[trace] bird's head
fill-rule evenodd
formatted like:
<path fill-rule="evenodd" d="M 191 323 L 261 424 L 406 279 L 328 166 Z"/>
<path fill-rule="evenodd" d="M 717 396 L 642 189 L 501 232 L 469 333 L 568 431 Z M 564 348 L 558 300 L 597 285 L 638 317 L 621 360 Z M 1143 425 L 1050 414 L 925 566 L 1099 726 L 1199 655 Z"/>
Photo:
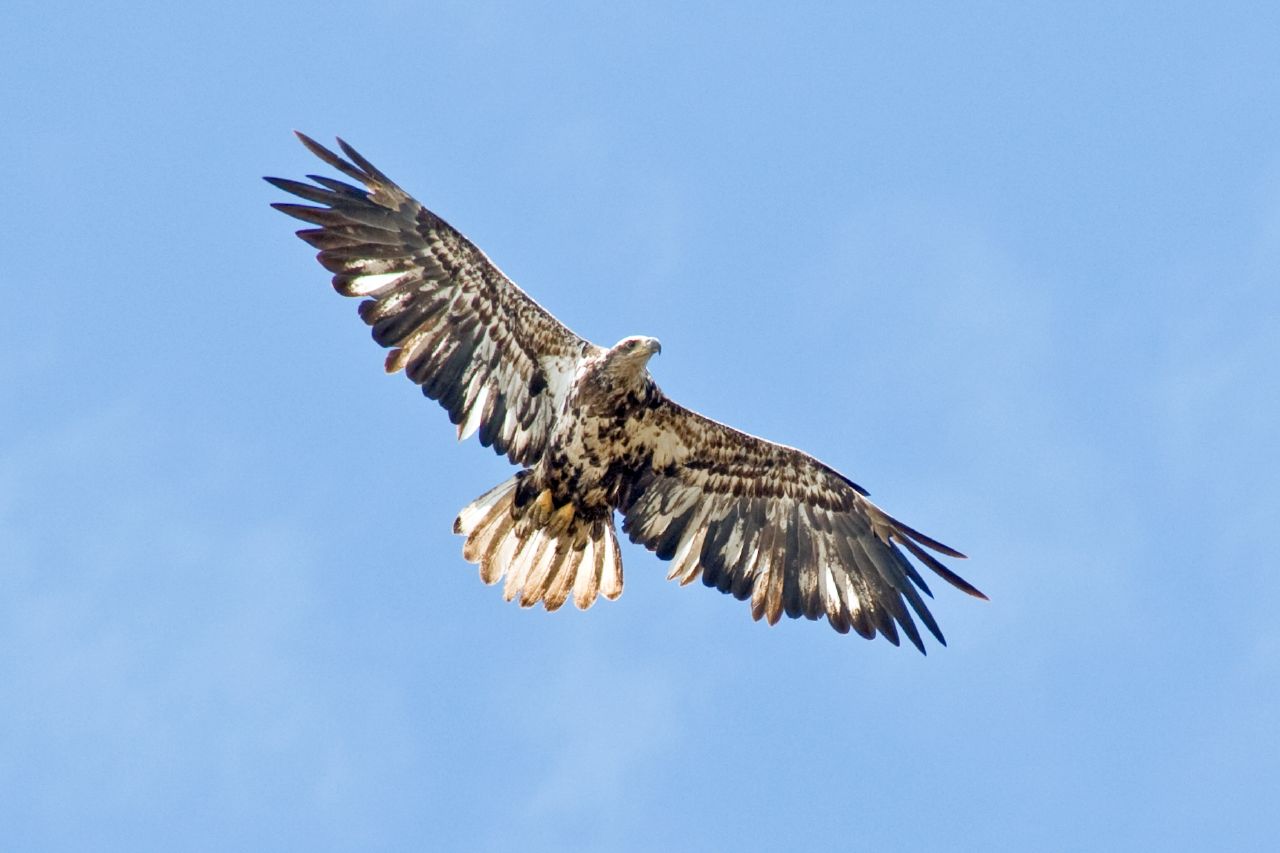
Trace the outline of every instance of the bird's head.
<path fill-rule="evenodd" d="M 642 336 L 629 336 L 619 341 L 608 353 L 609 359 L 644 366 L 653 355 L 661 353 L 661 343 L 657 338 Z"/>
<path fill-rule="evenodd" d="M 604 356 L 604 365 L 609 375 L 615 377 L 615 381 L 626 382 L 636 381 L 645 376 L 647 363 L 654 354 L 661 352 L 661 344 L 656 338 L 641 336 L 631 336 L 618 341 Z"/>

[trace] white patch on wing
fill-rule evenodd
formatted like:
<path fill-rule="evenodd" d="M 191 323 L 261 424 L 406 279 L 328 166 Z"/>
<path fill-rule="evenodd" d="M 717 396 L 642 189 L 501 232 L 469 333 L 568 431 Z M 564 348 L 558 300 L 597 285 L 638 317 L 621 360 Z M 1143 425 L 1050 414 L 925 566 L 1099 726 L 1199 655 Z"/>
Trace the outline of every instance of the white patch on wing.
<path fill-rule="evenodd" d="M 544 356 L 539 359 L 539 366 L 547 378 L 548 391 L 555 404 L 553 414 L 558 413 L 564 401 L 568 398 L 581 363 L 579 359 L 563 356 Z"/>
<path fill-rule="evenodd" d="M 752 549 L 746 560 L 742 564 L 744 574 L 748 577 L 754 577 L 756 568 L 760 557 L 760 537 L 756 536 Z"/>
<path fill-rule="evenodd" d="M 830 567 L 834 561 L 830 555 L 830 541 L 827 534 L 815 533 L 812 538 L 815 554 L 815 562 L 821 567 L 828 576 L 832 573 Z M 834 578 L 831 578 L 833 582 L 831 588 L 832 594 L 836 596 L 836 588 L 834 584 Z"/>
<path fill-rule="evenodd" d="M 771 570 L 771 550 L 763 548 L 764 532 L 762 532 L 761 545 L 757 545 L 757 554 L 754 559 L 756 574 L 752 591 L 751 602 L 753 615 L 758 618 L 764 614 L 765 602 L 769 585 L 769 578 Z"/>
<path fill-rule="evenodd" d="M 703 543 L 707 532 L 705 527 L 700 526 L 684 539 L 672 563 L 672 568 L 668 576 L 671 579 L 677 579 L 681 585 L 686 585 L 696 578 L 700 569 L 699 559 Z"/>
<path fill-rule="evenodd" d="M 851 580 L 846 579 L 844 586 L 847 607 L 851 615 L 856 615 L 862 606 L 859 596 L 856 589 Z"/>
<path fill-rule="evenodd" d="M 404 271 L 397 272 L 365 275 L 354 278 L 347 289 L 352 295 L 359 296 L 367 295 L 391 285 L 408 273 Z"/>
<path fill-rule="evenodd" d="M 480 426 L 483 416 L 484 408 L 489 396 L 491 389 L 488 383 L 483 383 L 471 406 L 465 421 L 458 426 L 458 441 L 464 441 L 472 435 Z M 477 378 L 478 383 L 484 381 Z"/>
<path fill-rule="evenodd" d="M 401 311 L 407 303 L 411 301 L 420 292 L 413 288 L 405 288 L 387 296 L 382 297 L 377 309 L 378 318 L 386 317 Z"/>
<path fill-rule="evenodd" d="M 821 574 L 822 584 L 820 592 L 829 612 L 831 612 L 834 604 L 835 611 L 839 610 L 840 601 L 837 583 L 829 565 L 823 565 Z"/>
<path fill-rule="evenodd" d="M 727 541 L 722 550 L 722 555 L 727 561 L 731 560 L 739 554 L 743 543 L 743 532 L 744 520 L 738 517 L 735 521 L 734 526 Z"/>
<path fill-rule="evenodd" d="M 519 398 L 514 394 L 514 384 L 520 379 L 513 370 L 497 370 L 494 375 L 499 384 L 499 391 L 507 402 L 507 411 L 497 432 L 500 441 L 509 448 L 514 448 L 516 430 L 518 426 L 518 412 L 516 402 Z"/>

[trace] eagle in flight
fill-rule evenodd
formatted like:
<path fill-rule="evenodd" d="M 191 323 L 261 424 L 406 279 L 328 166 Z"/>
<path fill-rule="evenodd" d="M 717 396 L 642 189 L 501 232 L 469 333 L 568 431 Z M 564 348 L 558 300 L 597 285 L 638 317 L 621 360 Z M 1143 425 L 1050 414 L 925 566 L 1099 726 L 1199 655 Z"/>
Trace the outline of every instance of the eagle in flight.
<path fill-rule="evenodd" d="M 339 138 L 345 158 L 298 133 L 312 154 L 359 185 L 311 174 L 311 184 L 273 177 L 267 182 L 312 204 L 278 203 L 272 207 L 313 226 L 296 233 L 315 249 L 339 294 L 362 298 L 358 311 L 377 343 L 388 349 L 386 372 L 401 371 L 446 409 L 462 440 L 474 434 L 522 470 L 463 508 L 453 525 L 466 538 L 462 553 L 488 585 L 503 581 L 503 598 L 556 611 L 571 597 L 579 609 L 621 595 L 624 580 L 613 515 L 621 514 L 623 533 L 670 564 L 669 578 L 688 584 L 695 580 L 750 603 L 753 618 L 774 624 L 782 617 L 826 618 L 837 631 L 872 638 L 879 632 L 897 646 L 900 632 L 925 652 L 912 612 L 943 645 L 942 633 L 920 594 L 933 595 L 903 549 L 949 583 L 972 596 L 986 597 L 929 553 L 964 556 L 886 514 L 855 482 L 799 450 L 748 435 L 689 410 L 665 396 L 646 367 L 661 347 L 656 338 L 634 335 L 607 349 L 577 336 L 505 276 L 481 250 Z"/>

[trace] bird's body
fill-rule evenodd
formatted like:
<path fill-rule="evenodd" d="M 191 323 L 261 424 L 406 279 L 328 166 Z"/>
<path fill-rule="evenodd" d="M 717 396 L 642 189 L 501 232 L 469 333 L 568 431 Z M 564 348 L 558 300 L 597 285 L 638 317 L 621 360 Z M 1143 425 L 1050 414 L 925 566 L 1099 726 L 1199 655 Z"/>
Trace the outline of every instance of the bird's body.
<path fill-rule="evenodd" d="M 627 439 L 638 431 L 650 409 L 662 396 L 644 364 L 657 345 L 652 338 L 627 338 L 611 350 L 585 359 L 573 378 L 573 384 L 556 419 L 546 453 L 535 469 L 536 477 L 561 501 L 573 500 L 589 511 L 610 515 L 625 481 L 643 465 L 645 448 L 632 446 Z"/>
<path fill-rule="evenodd" d="M 631 337 L 606 350 L 573 334 L 511 282 L 465 237 L 422 206 L 341 140 L 348 161 L 299 134 L 313 153 L 366 188 L 312 175 L 315 185 L 269 177 L 274 185 L 323 207 L 276 204 L 283 212 L 321 227 L 301 231 L 343 295 L 366 297 L 359 310 L 377 342 L 391 349 L 385 368 L 404 373 L 446 408 L 462 439 L 474 433 L 522 469 L 462 510 L 453 528 L 466 537 L 463 553 L 489 584 L 504 579 L 504 597 L 556 610 L 571 597 L 581 609 L 622 592 L 622 569 L 612 516 L 620 512 L 628 536 L 671 563 L 669 577 L 688 583 L 696 579 L 751 603 L 753 616 L 775 623 L 781 615 L 826 618 L 838 631 L 898 640 L 899 627 L 923 651 L 911 610 L 941 642 L 943 637 L 917 590 L 931 593 L 899 545 L 949 582 L 972 595 L 984 596 L 927 552 L 964 556 L 884 514 L 854 482 L 801 451 L 756 438 L 689 411 L 665 397 L 646 367 L 660 347 L 655 338 Z"/>

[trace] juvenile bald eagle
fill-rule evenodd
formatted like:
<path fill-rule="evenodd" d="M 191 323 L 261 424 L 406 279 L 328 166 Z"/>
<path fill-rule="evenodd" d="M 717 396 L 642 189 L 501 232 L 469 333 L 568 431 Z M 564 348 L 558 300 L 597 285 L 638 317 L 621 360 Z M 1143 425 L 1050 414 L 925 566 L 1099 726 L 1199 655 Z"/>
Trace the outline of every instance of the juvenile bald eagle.
<path fill-rule="evenodd" d="M 311 153 L 361 186 L 313 174 L 311 184 L 271 177 L 269 183 L 318 206 L 279 202 L 272 207 L 314 226 L 296 233 L 314 248 L 339 294 L 364 298 L 358 309 L 377 343 L 389 349 L 386 372 L 401 371 L 446 409 L 462 440 L 473 434 L 522 469 L 463 509 L 453 525 L 466 538 L 463 553 L 489 585 L 504 579 L 504 598 L 556 610 L 570 598 L 584 610 L 600 595 L 613 600 L 622 592 L 622 568 L 614 527 L 615 510 L 628 537 L 670 563 L 669 577 L 687 585 L 695 579 L 750 603 L 753 619 L 826 618 L 837 631 L 899 642 L 899 628 L 921 652 L 925 650 L 911 610 L 942 644 L 946 641 L 918 591 L 933 595 L 900 546 L 955 587 L 976 597 L 986 597 L 925 550 L 962 559 L 963 555 L 888 516 L 854 482 L 804 452 L 737 431 L 678 405 L 663 394 L 646 367 L 661 345 L 652 337 L 627 337 L 608 350 L 577 336 L 516 286 L 468 239 L 401 189 L 341 139 L 344 158 L 299 133 Z"/>

